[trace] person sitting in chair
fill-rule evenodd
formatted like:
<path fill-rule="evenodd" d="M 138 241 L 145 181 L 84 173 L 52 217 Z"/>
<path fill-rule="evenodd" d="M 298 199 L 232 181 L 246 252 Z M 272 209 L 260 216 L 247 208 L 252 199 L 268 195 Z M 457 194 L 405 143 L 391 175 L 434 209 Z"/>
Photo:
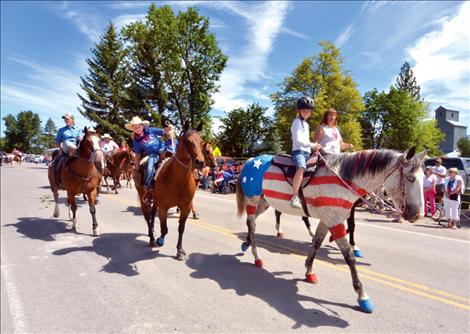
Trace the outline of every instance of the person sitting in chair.
<path fill-rule="evenodd" d="M 73 155 L 74 151 L 78 148 L 78 145 L 82 137 L 82 133 L 79 129 L 75 127 L 75 121 L 73 115 L 68 113 L 61 117 L 65 122 L 66 125 L 58 130 L 58 132 L 55 138 L 55 142 L 62 150 L 66 154 Z"/>
<path fill-rule="evenodd" d="M 144 187 L 145 191 L 142 196 L 142 200 L 149 203 L 153 197 L 153 180 L 155 172 L 155 165 L 157 165 L 160 160 L 160 155 L 164 149 L 164 145 L 160 139 L 163 135 L 172 131 L 172 127 L 162 128 L 149 127 L 149 122 L 144 120 L 137 116 L 134 116 L 130 122 L 125 124 L 126 129 L 133 132 L 133 148 L 135 152 L 135 159 L 137 167 L 143 151 L 147 154 L 149 158 L 147 163 L 147 167 L 144 174 Z"/>

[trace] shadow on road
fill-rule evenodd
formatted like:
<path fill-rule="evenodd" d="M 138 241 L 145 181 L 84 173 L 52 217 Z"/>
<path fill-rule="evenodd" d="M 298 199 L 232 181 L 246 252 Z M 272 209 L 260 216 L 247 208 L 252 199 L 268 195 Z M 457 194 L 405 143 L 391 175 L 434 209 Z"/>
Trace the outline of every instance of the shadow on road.
<path fill-rule="evenodd" d="M 298 279 L 285 279 L 280 277 L 286 273 L 271 273 L 263 269 L 258 268 L 251 264 L 243 263 L 234 255 L 223 255 L 217 254 L 209 255 L 197 253 L 190 255 L 186 265 L 195 270 L 190 276 L 197 279 L 210 279 L 218 283 L 222 290 L 234 290 L 239 296 L 250 295 L 264 301 L 279 312 L 290 318 L 295 322 L 293 330 L 304 326 L 313 328 L 325 326 L 330 327 L 345 328 L 349 326 L 348 322 L 340 318 L 338 313 L 330 309 L 329 305 L 358 310 L 358 307 L 345 304 L 332 302 L 308 296 L 298 294 L 298 284 L 309 284 Z M 316 308 L 306 308 L 301 305 L 309 302 Z"/>
<path fill-rule="evenodd" d="M 52 254 L 61 256 L 76 252 L 93 252 L 108 259 L 109 262 L 103 266 L 102 271 L 109 273 L 115 273 L 127 276 L 133 276 L 140 275 L 136 263 L 140 261 L 150 260 L 159 257 L 171 257 L 166 255 L 162 255 L 157 251 L 152 251 L 147 242 L 137 239 L 142 234 L 128 233 L 107 233 L 93 239 L 93 246 L 72 247 L 56 250 Z"/>
<path fill-rule="evenodd" d="M 22 234 L 28 238 L 41 240 L 46 241 L 54 241 L 57 234 L 66 233 L 70 232 L 70 226 L 66 223 L 53 218 L 54 219 L 46 219 L 34 217 L 19 217 L 17 223 L 4 225 L 4 227 L 15 227 L 17 230 L 17 232 Z"/>
<path fill-rule="evenodd" d="M 272 253 L 287 254 L 291 254 L 291 253 L 306 257 L 311 247 L 311 242 L 300 241 L 284 238 L 282 239 L 272 235 L 257 234 L 256 235 L 257 247 L 266 249 Z M 340 251 L 335 247 L 336 243 L 328 243 L 327 237 L 325 240 L 319 250 L 318 250 L 316 258 L 334 264 L 345 264 L 345 261 Z M 366 266 L 371 266 L 370 263 L 363 262 L 358 258 L 356 258 L 357 265 Z M 242 241 L 246 241 L 246 233 L 237 233 L 238 238 Z M 251 254 L 251 250 L 246 251 Z M 261 252 L 260 254 L 261 258 L 263 257 Z"/>

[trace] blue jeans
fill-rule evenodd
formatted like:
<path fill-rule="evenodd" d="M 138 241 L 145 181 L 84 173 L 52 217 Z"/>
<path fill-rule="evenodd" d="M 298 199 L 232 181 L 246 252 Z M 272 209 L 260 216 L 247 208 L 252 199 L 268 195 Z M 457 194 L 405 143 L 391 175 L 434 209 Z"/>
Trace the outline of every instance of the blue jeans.
<path fill-rule="evenodd" d="M 302 168 L 306 169 L 306 163 L 310 156 L 310 152 L 308 152 L 301 150 L 293 150 L 291 155 L 295 163 L 297 168 Z"/>
<path fill-rule="evenodd" d="M 153 178 L 155 174 L 155 165 L 159 163 L 160 158 L 160 154 L 158 153 L 151 153 L 153 154 L 149 154 L 149 159 L 148 159 L 146 172 L 144 176 L 144 184 L 145 188 L 149 189 L 153 186 L 152 185 Z"/>

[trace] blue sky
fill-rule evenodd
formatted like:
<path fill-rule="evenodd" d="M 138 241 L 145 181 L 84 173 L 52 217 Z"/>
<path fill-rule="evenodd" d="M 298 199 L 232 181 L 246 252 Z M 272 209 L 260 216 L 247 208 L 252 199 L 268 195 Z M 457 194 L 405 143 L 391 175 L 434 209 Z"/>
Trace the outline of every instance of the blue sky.
<path fill-rule="evenodd" d="M 256 102 L 269 108 L 269 114 L 273 111 L 269 95 L 277 91 L 279 85 L 304 58 L 320 52 L 319 41 L 328 40 L 335 42 L 345 60 L 345 68 L 350 71 L 362 95 L 373 87 L 383 91 L 393 84 L 402 64 L 407 61 L 411 64 L 425 100 L 431 103 L 431 112 L 440 105 L 460 111 L 460 123 L 470 126 L 470 2 L 351 1 L 253 2 L 156 1 L 157 5 L 168 4 L 177 12 L 191 6 L 197 7 L 202 15 L 209 17 L 212 32 L 216 34 L 219 45 L 229 59 L 220 81 L 220 92 L 216 94 L 212 114 L 220 116 L 227 111 Z M 16 114 L 23 110 L 31 110 L 40 115 L 44 125 L 50 116 L 58 126 L 63 126 L 61 115 L 68 112 L 75 113 L 79 127 L 91 124 L 77 112 L 80 77 L 87 73 L 86 58 L 91 56 L 90 50 L 99 39 L 110 19 L 120 28 L 135 20 L 144 19 L 151 2 L 79 1 L 62 2 L 56 1 L 1 1 L 1 115 Z"/>

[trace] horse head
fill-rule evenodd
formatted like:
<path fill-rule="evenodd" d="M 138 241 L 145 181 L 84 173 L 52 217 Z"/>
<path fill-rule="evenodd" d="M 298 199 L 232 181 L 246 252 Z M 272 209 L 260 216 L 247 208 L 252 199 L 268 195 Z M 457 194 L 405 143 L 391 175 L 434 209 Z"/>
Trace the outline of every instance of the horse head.
<path fill-rule="evenodd" d="M 180 159 L 189 160 L 193 163 L 193 167 L 197 169 L 201 169 L 204 165 L 205 160 L 202 151 L 202 140 L 199 133 L 202 129 L 202 123 L 195 129 L 191 129 L 186 121 L 184 125 L 182 134 L 181 135 L 179 141 L 178 149 L 176 155 Z"/>
<path fill-rule="evenodd" d="M 207 142 L 204 142 L 202 146 L 203 156 L 204 154 L 204 159 L 206 166 L 208 166 L 212 168 L 216 167 L 217 164 L 216 159 L 213 153 L 213 149 L 211 144 Z"/>
<path fill-rule="evenodd" d="M 78 149 L 79 156 L 88 160 L 90 160 L 93 158 L 92 155 L 95 152 L 101 152 L 100 145 L 100 139 L 98 135 L 94 132 L 89 132 L 86 126 L 84 129 L 84 136 L 80 142 Z"/>
<path fill-rule="evenodd" d="M 403 218 L 413 223 L 424 215 L 423 182 L 424 173 L 422 167 L 426 151 L 416 154 L 416 148 L 414 146 L 399 157 L 397 164 L 389 175 L 385 178 L 385 187 L 387 194 L 391 196 L 395 207 L 401 211 Z"/>

